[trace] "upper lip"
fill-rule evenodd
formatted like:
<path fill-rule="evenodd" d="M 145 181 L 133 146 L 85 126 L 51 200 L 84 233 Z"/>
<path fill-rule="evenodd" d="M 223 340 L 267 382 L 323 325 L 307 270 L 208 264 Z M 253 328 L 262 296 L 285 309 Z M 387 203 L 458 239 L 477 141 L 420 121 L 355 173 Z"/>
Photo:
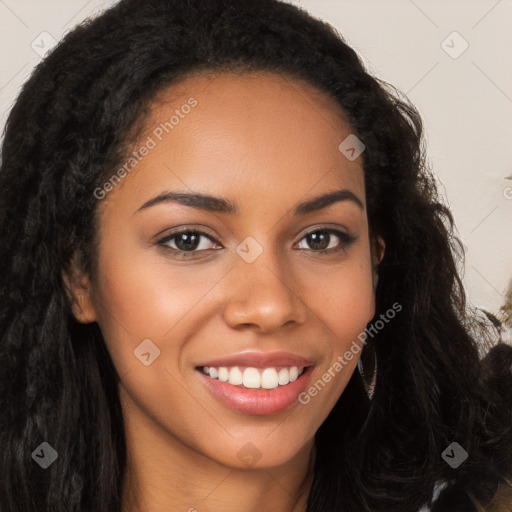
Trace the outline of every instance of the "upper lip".
<path fill-rule="evenodd" d="M 266 368 L 278 366 L 291 366 L 303 367 L 312 366 L 314 363 L 304 358 L 294 354 L 286 352 L 272 352 L 268 353 L 254 352 L 246 352 L 244 353 L 236 354 L 213 360 L 208 361 L 200 364 L 199 367 L 227 367 L 242 366 L 258 368 Z"/>

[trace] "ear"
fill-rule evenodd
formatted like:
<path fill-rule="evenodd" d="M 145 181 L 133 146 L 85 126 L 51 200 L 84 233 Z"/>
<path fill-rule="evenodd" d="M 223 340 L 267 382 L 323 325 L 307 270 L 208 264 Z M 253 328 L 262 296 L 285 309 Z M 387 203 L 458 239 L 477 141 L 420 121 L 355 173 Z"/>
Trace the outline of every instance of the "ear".
<path fill-rule="evenodd" d="M 76 320 L 81 323 L 91 323 L 97 320 L 97 316 L 94 306 L 93 299 L 92 286 L 90 276 L 83 271 L 82 266 L 79 261 L 79 257 L 75 253 L 67 269 L 63 271 L 62 276 L 68 298 L 69 298 L 73 314 Z"/>
<path fill-rule="evenodd" d="M 373 319 L 375 315 L 376 305 L 376 290 L 378 282 L 378 266 L 382 260 L 384 256 L 385 250 L 385 244 L 384 240 L 380 237 L 373 238 L 373 236 L 370 241 L 370 249 L 372 264 L 372 286 L 373 290 L 369 315 L 367 322 L 369 322 Z"/>
<path fill-rule="evenodd" d="M 377 286 L 378 280 L 378 266 L 384 257 L 386 245 L 383 239 L 380 236 L 372 241 L 372 256 L 373 276 L 373 280 L 374 292 Z"/>

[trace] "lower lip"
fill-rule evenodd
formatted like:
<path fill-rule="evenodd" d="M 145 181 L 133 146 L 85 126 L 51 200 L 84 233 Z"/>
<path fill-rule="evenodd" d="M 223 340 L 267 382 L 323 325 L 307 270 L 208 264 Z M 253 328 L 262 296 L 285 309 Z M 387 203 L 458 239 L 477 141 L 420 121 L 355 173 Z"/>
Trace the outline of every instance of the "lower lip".
<path fill-rule="evenodd" d="M 279 386 L 273 389 L 251 389 L 240 386 L 235 386 L 210 377 L 198 369 L 198 373 L 212 393 L 223 403 L 233 409 L 246 414 L 259 415 L 269 415 L 278 413 L 288 408 L 298 401 L 299 394 L 303 392 L 306 386 L 313 369 L 313 367 L 306 367 L 301 375 L 295 381 L 284 386 Z"/>

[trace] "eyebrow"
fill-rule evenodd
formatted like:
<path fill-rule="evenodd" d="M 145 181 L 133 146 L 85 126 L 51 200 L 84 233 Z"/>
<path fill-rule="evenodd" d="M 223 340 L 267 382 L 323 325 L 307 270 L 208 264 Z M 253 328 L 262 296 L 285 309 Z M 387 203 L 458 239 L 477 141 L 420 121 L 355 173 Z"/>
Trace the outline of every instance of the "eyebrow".
<path fill-rule="evenodd" d="M 180 204 L 204 210 L 208 212 L 236 214 L 240 211 L 237 203 L 221 197 L 217 197 L 205 194 L 198 193 L 165 192 L 151 199 L 142 205 L 137 211 L 138 212 L 161 203 L 176 202 Z M 359 208 L 364 210 L 364 206 L 362 202 L 354 193 L 347 189 L 340 189 L 298 204 L 295 208 L 294 215 L 302 215 L 325 208 L 338 202 L 350 201 L 357 205 Z"/>

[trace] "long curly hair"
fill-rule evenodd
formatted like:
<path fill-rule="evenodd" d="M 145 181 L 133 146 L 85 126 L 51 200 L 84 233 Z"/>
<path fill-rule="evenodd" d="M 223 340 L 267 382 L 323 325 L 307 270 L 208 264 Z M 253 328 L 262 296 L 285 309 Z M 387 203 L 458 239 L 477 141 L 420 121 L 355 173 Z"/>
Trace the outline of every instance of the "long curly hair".
<path fill-rule="evenodd" d="M 482 339 L 473 329 L 458 265 L 464 256 L 450 212 L 438 194 L 435 178 L 426 164 L 421 120 L 415 108 L 394 88 L 370 75 L 357 55 L 334 28 L 296 7 L 277 0 L 121 0 L 118 4 L 72 30 L 33 71 L 10 113 L 4 134 L 0 175 L 0 448 L 0 511 L 5 512 L 120 512 L 123 477 L 127 467 L 124 429 L 117 389 L 118 378 L 97 323 L 79 324 L 74 318 L 62 274 L 76 256 L 85 270 L 95 271 L 98 200 L 94 194 L 123 160 L 156 94 L 195 71 L 269 71 L 294 79 L 301 79 L 326 92 L 345 112 L 353 131 L 366 147 L 363 158 L 370 237 L 381 236 L 387 243 L 376 292 L 376 319 L 398 301 L 403 310 L 362 350 L 366 360 L 373 349 L 378 363 L 374 397 L 369 401 L 360 372 L 355 372 L 335 407 L 315 435 L 316 459 L 307 512 L 356 511 L 415 512 L 431 497 L 436 481 L 445 483 L 432 512 L 476 511 L 495 502 L 495 494 L 512 480 L 512 348 L 498 343 L 482 361 L 478 351 Z M 31 455 L 45 440 L 58 452 L 58 462 L 43 470 Z M 469 454 L 467 460 L 454 470 L 441 455 L 455 441 Z"/>

